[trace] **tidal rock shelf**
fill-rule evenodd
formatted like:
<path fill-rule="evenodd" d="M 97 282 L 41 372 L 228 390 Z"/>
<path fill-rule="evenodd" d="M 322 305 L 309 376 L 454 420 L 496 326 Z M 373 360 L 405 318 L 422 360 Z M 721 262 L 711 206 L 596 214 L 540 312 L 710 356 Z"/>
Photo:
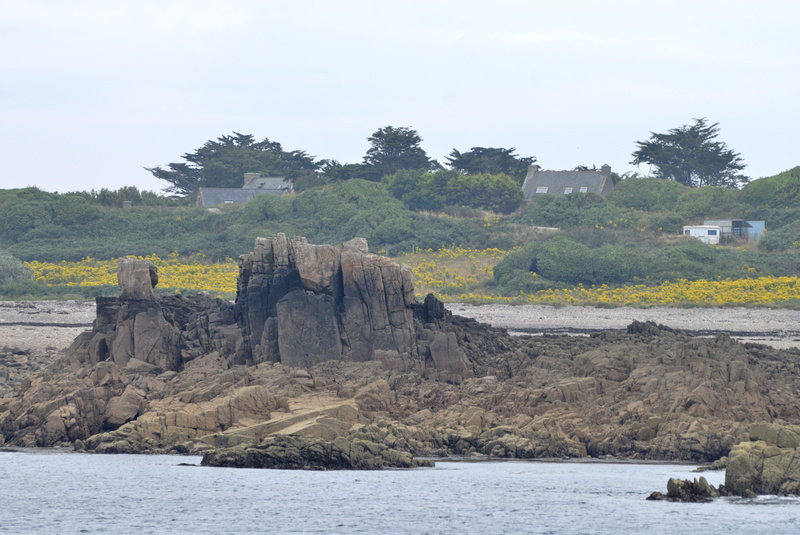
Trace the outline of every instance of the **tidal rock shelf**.
<path fill-rule="evenodd" d="M 414 459 L 410 453 L 394 450 L 382 444 L 356 439 L 352 440 L 342 437 L 331 440 L 323 440 L 318 438 L 278 435 L 266 439 L 254 446 L 213 450 L 204 454 L 201 464 L 206 466 L 249 468 L 324 470 L 374 470 L 390 468 L 407 468 L 434 467 L 434 461 Z"/>
<path fill-rule="evenodd" d="M 730 453 L 734 445 L 748 439 L 751 424 L 759 422 L 800 425 L 800 352 L 737 342 L 724 334 L 704 339 L 652 322 L 633 321 L 625 330 L 597 332 L 587 337 L 549 336 L 511 336 L 505 331 L 453 314 L 431 295 L 418 303 L 409 269 L 368 251 L 366 241 L 358 239 L 338 245 L 316 245 L 281 235 L 257 239 L 252 253 L 240 257 L 237 299 L 233 304 L 206 295 L 157 297 L 152 291 L 158 275 L 147 261 L 119 259 L 120 298 L 98 298 L 92 329 L 78 336 L 65 354 L 48 367 L 26 377 L 0 400 L 0 430 L 6 444 L 17 446 L 73 445 L 78 450 L 101 452 L 204 452 L 236 447 L 229 459 L 250 448 L 275 450 L 277 436 L 322 440 L 328 452 L 340 438 L 375 451 L 373 444 L 412 456 L 484 455 L 493 458 L 590 457 L 614 456 L 633 459 L 712 461 Z"/>

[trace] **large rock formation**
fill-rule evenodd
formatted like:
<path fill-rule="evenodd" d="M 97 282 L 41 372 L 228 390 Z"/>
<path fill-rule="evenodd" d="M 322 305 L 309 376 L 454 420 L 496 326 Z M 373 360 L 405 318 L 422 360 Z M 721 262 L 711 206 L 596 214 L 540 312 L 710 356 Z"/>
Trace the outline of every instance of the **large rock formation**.
<path fill-rule="evenodd" d="M 405 371 L 429 369 L 444 379 L 457 382 L 471 375 L 469 366 L 452 333 L 427 327 L 430 305 L 420 309 L 415 300 L 411 270 L 384 257 L 369 254 L 366 241 L 358 238 L 337 246 L 309 244 L 303 237 L 289 241 L 282 233 L 273 238 L 258 238 L 253 253 L 241 257 L 236 313 L 244 335 L 244 352 L 239 354 L 237 363 L 250 364 L 277 362 L 296 367 L 307 367 L 330 360 L 357 362 L 379 360 L 388 368 Z"/>
<path fill-rule="evenodd" d="M 416 303 L 410 269 L 368 252 L 365 239 L 355 239 L 337 246 L 308 244 L 304 238 L 288 240 L 282 233 L 273 238 L 257 238 L 253 253 L 241 257 L 237 299 L 234 305 L 205 295 L 156 297 L 153 288 L 158 282 L 157 268 L 147 260 L 120 258 L 118 265 L 120 298 L 97 298 L 97 312 L 92 331 L 79 335 L 64 358 L 39 378 L 22 384 L 22 395 L 6 406 L 6 428 L 18 443 L 41 446 L 84 439 L 99 432 L 113 430 L 147 412 L 148 405 L 162 394 L 165 373 L 181 374 L 181 378 L 194 377 L 197 370 L 269 363 L 305 368 L 325 361 L 379 361 L 386 368 L 456 383 L 472 376 L 472 369 L 448 321 L 449 313 L 432 295 L 422 304 Z M 211 431 L 233 425 L 223 418 L 195 429 Z M 177 433 L 185 440 L 198 433 Z"/>
<path fill-rule="evenodd" d="M 93 330 L 78 337 L 65 355 L 45 370 L 29 376 L 0 401 L 0 430 L 6 443 L 29 446 L 72 444 L 79 449 L 106 452 L 162 451 L 197 452 L 213 448 L 254 446 L 276 435 L 315 437 L 328 441 L 339 438 L 377 444 L 417 455 L 480 455 L 515 458 L 600 456 L 703 461 L 718 459 L 747 437 L 750 424 L 762 421 L 800 425 L 800 353 L 740 343 L 723 334 L 713 338 L 699 338 L 652 323 L 633 323 L 626 332 L 605 332 L 589 337 L 517 337 L 450 313 L 432 296 L 417 304 L 409 271 L 367 251 L 362 239 L 335 246 L 316 246 L 281 236 L 258 240 L 252 254 L 241 257 L 237 301 L 231 304 L 205 295 L 152 295 L 153 269 L 144 261 L 123 259 L 120 263 L 121 298 L 99 298 Z"/>
<path fill-rule="evenodd" d="M 734 495 L 747 496 L 755 494 L 800 495 L 800 426 L 795 425 L 785 426 L 766 423 L 759 423 L 752 426 L 750 432 L 750 439 L 735 446 L 730 453 L 726 471 L 725 488 Z"/>

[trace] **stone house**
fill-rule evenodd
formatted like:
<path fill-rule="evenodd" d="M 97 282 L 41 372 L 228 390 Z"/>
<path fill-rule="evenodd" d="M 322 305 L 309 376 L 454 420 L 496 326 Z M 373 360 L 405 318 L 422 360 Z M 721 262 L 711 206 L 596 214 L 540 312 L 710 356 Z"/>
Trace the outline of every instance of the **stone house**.
<path fill-rule="evenodd" d="M 538 165 L 530 165 L 523 186 L 524 202 L 532 202 L 537 196 L 546 194 L 560 196 L 572 193 L 583 193 L 592 192 L 606 196 L 613 189 L 613 182 L 611 176 L 611 167 L 605 163 L 599 170 L 581 171 L 554 171 L 548 170 L 542 171 Z"/>
<path fill-rule="evenodd" d="M 283 177 L 261 177 L 259 173 L 245 173 L 242 188 L 199 188 L 196 204 L 199 207 L 209 207 L 224 204 L 243 204 L 261 195 L 268 194 L 279 196 L 294 190 L 292 181 Z"/>

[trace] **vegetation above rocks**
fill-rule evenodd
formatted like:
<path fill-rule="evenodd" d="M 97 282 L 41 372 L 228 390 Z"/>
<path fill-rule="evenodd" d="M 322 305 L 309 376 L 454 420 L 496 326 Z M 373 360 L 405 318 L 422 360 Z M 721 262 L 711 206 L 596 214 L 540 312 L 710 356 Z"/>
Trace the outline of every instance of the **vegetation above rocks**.
<path fill-rule="evenodd" d="M 440 294 L 473 300 L 521 298 L 538 302 L 535 292 L 576 290 L 578 286 L 655 286 L 666 283 L 797 277 L 800 233 L 798 199 L 800 167 L 775 176 L 753 181 L 740 190 L 718 187 L 691 188 L 674 181 L 650 178 L 621 180 L 608 198 L 592 194 L 571 194 L 563 197 L 541 196 L 529 205 L 504 216 L 505 196 L 489 183 L 513 184 L 515 180 L 499 175 L 466 175 L 453 171 L 399 171 L 378 181 L 353 178 L 279 197 L 264 195 L 243 206 L 230 206 L 210 211 L 187 205 L 186 201 L 128 188 L 58 195 L 36 189 L 0 190 L 0 249 L 19 260 L 58 263 L 64 261 L 80 262 L 87 258 L 105 261 L 128 255 L 184 259 L 202 253 L 207 264 L 224 263 L 249 248 L 255 237 L 275 234 L 304 235 L 318 243 L 337 243 L 357 236 L 366 238 L 373 249 L 392 256 L 427 250 L 512 251 L 495 269 L 494 276 L 479 280 L 464 272 L 449 274 L 450 280 L 434 289 Z M 683 225 L 727 217 L 766 221 L 767 231 L 760 243 L 713 248 L 675 235 Z M 113 291 L 113 287 L 92 287 L 89 280 L 46 287 L 18 277 L 0 282 L 0 294 L 6 298 L 29 296 L 89 297 Z M 465 206 L 464 190 L 487 201 L 481 209 Z M 181 284 L 172 289 L 190 290 L 199 286 Z M 204 289 L 226 293 L 222 286 Z M 519 189 L 508 187 L 505 191 L 520 195 Z M 130 201 L 132 208 L 122 209 L 122 201 Z"/>

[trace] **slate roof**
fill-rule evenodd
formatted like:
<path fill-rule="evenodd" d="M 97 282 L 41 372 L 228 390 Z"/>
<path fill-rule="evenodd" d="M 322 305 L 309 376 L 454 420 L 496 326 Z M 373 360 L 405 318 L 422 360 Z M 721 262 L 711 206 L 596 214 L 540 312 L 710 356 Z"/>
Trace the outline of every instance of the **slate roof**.
<path fill-rule="evenodd" d="M 265 189 L 280 190 L 280 189 L 292 191 L 292 185 L 291 181 L 287 181 L 285 177 L 257 177 L 245 183 L 242 189 Z"/>
<path fill-rule="evenodd" d="M 269 190 L 249 190 L 233 188 L 200 188 L 198 194 L 197 201 L 197 205 L 201 207 L 207 207 L 222 204 L 236 203 L 235 204 L 245 203 L 260 195 L 266 194 L 272 192 Z M 283 195 L 283 191 L 279 190 L 272 194 Z"/>
<path fill-rule="evenodd" d="M 610 166 L 603 166 L 601 170 L 583 171 L 541 171 L 537 165 L 531 165 L 523 185 L 524 201 L 529 202 L 539 195 L 548 194 L 556 196 L 562 196 L 569 193 L 576 193 L 581 192 L 581 188 L 586 188 L 585 192 L 592 192 L 604 195 L 608 194 L 614 186 L 610 174 Z"/>
<path fill-rule="evenodd" d="M 280 195 L 293 190 L 293 183 L 284 177 L 261 177 L 254 173 L 245 175 L 245 182 L 243 188 L 199 188 L 196 205 L 200 207 L 206 207 L 224 204 L 239 204 L 248 202 L 258 196 L 265 194 Z"/>

